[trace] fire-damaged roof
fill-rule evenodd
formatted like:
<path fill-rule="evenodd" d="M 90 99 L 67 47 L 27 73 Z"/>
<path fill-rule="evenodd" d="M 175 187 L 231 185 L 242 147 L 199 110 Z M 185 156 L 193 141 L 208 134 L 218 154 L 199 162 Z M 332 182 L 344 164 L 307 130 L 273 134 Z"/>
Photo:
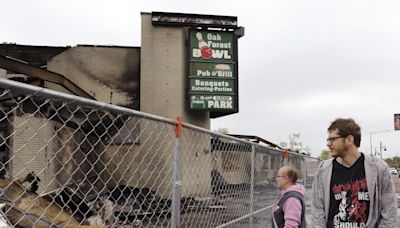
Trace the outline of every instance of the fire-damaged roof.
<path fill-rule="evenodd" d="M 179 13 L 157 12 L 152 12 L 152 24 L 155 25 L 181 26 L 199 26 L 225 28 L 238 29 L 237 22 L 237 17 L 229 16 L 208 15 L 198 14 L 187 14 Z"/>
<path fill-rule="evenodd" d="M 7 78 L 12 80 L 19 81 L 37 86 L 44 87 L 58 85 L 75 95 L 91 99 L 100 99 L 108 96 L 96 95 L 96 91 L 89 90 L 83 81 L 76 78 L 74 74 L 81 75 L 91 78 L 100 84 L 106 85 L 110 90 L 110 101 L 100 100 L 106 102 L 111 102 L 111 98 L 115 104 L 139 110 L 139 86 L 140 64 L 140 47 L 108 45 L 83 45 L 60 47 L 23 45 L 4 43 L 0 45 L 0 68 L 6 70 Z M 110 59 L 120 67 L 115 71 L 116 66 L 108 67 L 104 63 L 102 67 L 96 67 L 96 61 L 111 61 Z M 53 66 L 59 63 L 56 59 L 60 59 L 67 66 L 59 68 Z M 77 52 L 81 54 L 62 59 L 66 56 L 72 55 Z M 115 51 L 107 55 L 107 48 Z M 117 57 L 112 57 L 113 53 L 117 53 Z M 76 70 L 70 73 L 71 68 Z M 94 50 L 99 51 L 94 54 Z M 90 50 L 85 52 L 81 50 Z M 109 76 L 112 75 L 113 79 Z"/>
<path fill-rule="evenodd" d="M 251 152 L 252 148 L 251 144 L 249 144 L 239 141 L 218 137 L 212 137 L 211 140 L 211 151 L 228 151 L 232 152 L 236 151 L 247 152 Z M 287 150 L 276 144 L 257 136 L 249 135 L 243 135 L 227 134 L 230 136 L 245 140 L 250 142 L 257 143 L 263 143 L 269 146 L 270 147 L 275 148 L 281 150 Z M 309 154 L 298 151 L 287 149 L 290 152 L 303 154 L 309 156 Z"/>
<path fill-rule="evenodd" d="M 63 75 L 50 71 L 36 67 L 17 59 L 7 56 L 0 55 L 0 67 L 9 71 L 29 76 L 35 79 L 38 79 L 55 83 L 65 88 L 73 93 L 73 94 L 91 99 L 96 99 L 85 91 L 80 88 L 80 87 L 70 80 Z"/>
<path fill-rule="evenodd" d="M 12 44 L 4 43 L 0 45 L 0 55 L 7 56 L 12 58 L 17 59 L 32 66 L 39 67 L 46 67 L 48 61 L 53 57 L 66 50 L 70 48 L 69 46 L 63 47 L 38 46 L 26 45 Z"/>
<path fill-rule="evenodd" d="M 92 96 L 83 90 L 73 82 L 62 75 L 51 71 L 47 71 L 47 63 L 52 58 L 70 48 L 69 46 L 65 47 L 34 46 L 30 45 L 23 45 L 3 43 L 4 44 L 0 44 L 0 67 L 10 72 L 21 74 L 32 77 L 32 79 L 26 81 L 31 83 L 37 79 L 53 82 L 62 86 L 74 94 L 91 99 L 95 99 Z"/>
<path fill-rule="evenodd" d="M 234 140 L 228 140 L 221 138 L 217 137 L 213 137 L 212 139 L 211 137 L 211 151 L 227 151 L 234 152 L 232 151 L 250 152 L 252 151 L 252 147 L 251 144 L 241 143 L 243 142 L 238 142 Z"/>
<path fill-rule="evenodd" d="M 283 148 L 276 144 L 262 138 L 257 136 L 249 135 L 245 135 L 229 134 L 229 135 L 234 137 L 243 139 L 256 143 L 260 143 L 260 142 L 279 149 L 283 149 Z"/>

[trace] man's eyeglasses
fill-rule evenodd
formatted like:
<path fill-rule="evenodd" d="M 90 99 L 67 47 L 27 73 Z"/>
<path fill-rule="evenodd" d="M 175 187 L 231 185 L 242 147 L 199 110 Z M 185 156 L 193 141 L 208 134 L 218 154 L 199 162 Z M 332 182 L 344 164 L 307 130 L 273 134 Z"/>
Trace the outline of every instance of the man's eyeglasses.
<path fill-rule="evenodd" d="M 328 143 L 329 142 L 331 143 L 337 139 L 342 138 L 346 138 L 343 136 L 337 136 L 335 137 L 330 137 L 326 139 Z"/>

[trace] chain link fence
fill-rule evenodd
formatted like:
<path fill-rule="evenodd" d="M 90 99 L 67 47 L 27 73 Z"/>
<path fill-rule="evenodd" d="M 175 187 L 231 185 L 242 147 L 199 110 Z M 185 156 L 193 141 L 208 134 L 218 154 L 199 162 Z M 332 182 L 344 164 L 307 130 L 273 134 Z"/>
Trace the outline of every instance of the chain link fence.
<path fill-rule="evenodd" d="M 243 227 L 252 226 L 269 227 L 271 207 L 279 196 L 274 177 L 279 167 L 286 163 L 293 163 L 300 171 L 300 181 L 309 189 L 319 161 L 308 156 L 292 153 L 287 158 L 283 158 L 283 151 L 240 139 L 219 134 L 187 124 L 183 124 L 178 120 L 172 120 L 128 109 L 0 78 L 0 222 L 11 227 L 193 227 Z"/>

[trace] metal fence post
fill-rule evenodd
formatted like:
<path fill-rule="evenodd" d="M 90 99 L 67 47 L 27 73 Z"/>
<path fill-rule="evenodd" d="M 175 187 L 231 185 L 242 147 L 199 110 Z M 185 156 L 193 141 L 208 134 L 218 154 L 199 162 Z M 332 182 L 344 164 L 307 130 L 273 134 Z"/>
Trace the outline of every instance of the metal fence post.
<path fill-rule="evenodd" d="M 181 183 L 181 175 L 180 158 L 181 142 L 182 126 L 182 122 L 180 117 L 176 117 L 175 136 L 174 154 L 173 163 L 173 188 L 172 205 L 171 228 L 179 228 L 180 226 L 180 205 Z"/>
<path fill-rule="evenodd" d="M 254 189 L 255 179 L 254 175 L 255 171 L 255 145 L 252 145 L 251 158 L 251 177 L 250 183 L 251 181 L 250 190 L 250 215 L 251 213 L 250 221 L 251 227 L 253 223 L 253 219 L 254 203 Z"/>
<path fill-rule="evenodd" d="M 283 153 L 283 164 L 281 166 L 289 164 L 288 163 L 289 152 L 288 149 L 285 149 Z"/>
<path fill-rule="evenodd" d="M 304 187 L 307 188 L 307 182 L 308 170 L 308 166 L 307 168 L 308 164 L 307 158 L 303 160 L 305 160 L 305 173 L 303 178 L 304 182 Z"/>

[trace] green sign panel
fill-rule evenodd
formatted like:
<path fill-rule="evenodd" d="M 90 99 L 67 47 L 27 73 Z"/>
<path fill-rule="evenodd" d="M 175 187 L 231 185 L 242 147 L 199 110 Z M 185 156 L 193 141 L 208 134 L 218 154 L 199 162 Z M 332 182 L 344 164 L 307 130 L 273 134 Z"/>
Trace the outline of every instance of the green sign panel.
<path fill-rule="evenodd" d="M 237 79 L 237 57 L 235 54 L 237 50 L 235 38 L 233 32 L 221 31 L 200 30 L 192 29 L 189 33 L 188 68 L 188 80 L 187 84 L 188 108 L 191 110 L 209 110 L 211 115 L 216 112 L 220 113 L 232 113 L 237 112 L 238 108 L 237 94 L 238 90 Z"/>
<path fill-rule="evenodd" d="M 190 78 L 190 85 L 189 92 L 190 94 L 194 93 L 211 94 L 233 94 L 235 91 L 234 83 L 235 81 L 234 80 L 214 79 L 191 78 Z"/>
<path fill-rule="evenodd" d="M 190 69 L 189 76 L 206 77 L 231 78 L 235 77 L 234 76 L 234 64 L 226 63 L 219 63 L 199 62 L 194 62 L 190 64 Z"/>
<path fill-rule="evenodd" d="M 199 110 L 204 109 L 234 109 L 234 96 L 228 96 L 208 95 L 190 95 L 190 108 L 193 109 Z"/>
<path fill-rule="evenodd" d="M 221 61 L 233 61 L 233 34 L 228 32 L 216 32 L 208 31 L 192 30 L 190 33 L 190 57 L 192 60 Z"/>

